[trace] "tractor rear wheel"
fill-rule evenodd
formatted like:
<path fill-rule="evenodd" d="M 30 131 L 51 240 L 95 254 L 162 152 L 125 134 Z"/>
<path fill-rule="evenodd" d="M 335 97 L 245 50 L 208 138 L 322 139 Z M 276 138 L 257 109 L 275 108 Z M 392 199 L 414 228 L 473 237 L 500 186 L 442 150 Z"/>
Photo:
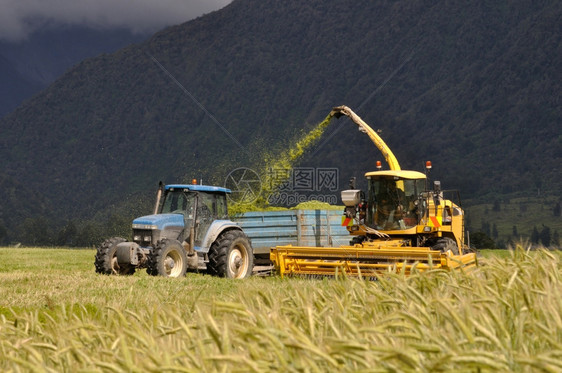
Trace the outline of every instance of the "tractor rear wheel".
<path fill-rule="evenodd" d="M 113 237 L 108 239 L 107 239 L 97 248 L 97 252 L 95 256 L 95 262 L 96 272 L 98 273 L 110 275 L 132 275 L 135 271 L 135 267 L 129 264 L 119 264 L 117 260 L 116 253 L 117 246 L 119 243 L 126 242 L 126 239 L 119 237 Z"/>
<path fill-rule="evenodd" d="M 221 277 L 239 279 L 248 277 L 252 274 L 254 259 L 253 251 L 248 237 L 241 230 L 230 230 L 222 233 L 212 245 L 209 251 L 209 263 L 207 264 L 208 272 L 213 275 Z"/>
<path fill-rule="evenodd" d="M 448 237 L 443 237 L 436 240 L 434 245 L 432 245 L 431 249 L 436 251 L 440 251 L 444 253 L 450 250 L 452 251 L 453 255 L 459 255 L 459 249 L 456 242 L 452 239 Z"/>
<path fill-rule="evenodd" d="M 187 269 L 187 255 L 184 248 L 179 241 L 170 239 L 162 239 L 151 252 L 148 258 L 148 263 L 147 270 L 148 274 L 155 276 L 174 277 L 181 277 L 185 276 Z"/>

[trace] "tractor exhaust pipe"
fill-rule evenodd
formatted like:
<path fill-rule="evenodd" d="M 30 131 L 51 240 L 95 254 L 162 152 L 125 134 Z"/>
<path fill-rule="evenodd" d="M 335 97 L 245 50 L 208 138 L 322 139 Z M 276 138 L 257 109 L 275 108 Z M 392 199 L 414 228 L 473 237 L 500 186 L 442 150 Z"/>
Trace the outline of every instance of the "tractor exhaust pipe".
<path fill-rule="evenodd" d="M 157 214 L 159 209 L 160 201 L 164 188 L 164 185 L 162 181 L 160 181 L 159 184 L 156 201 L 154 212 L 154 214 Z"/>

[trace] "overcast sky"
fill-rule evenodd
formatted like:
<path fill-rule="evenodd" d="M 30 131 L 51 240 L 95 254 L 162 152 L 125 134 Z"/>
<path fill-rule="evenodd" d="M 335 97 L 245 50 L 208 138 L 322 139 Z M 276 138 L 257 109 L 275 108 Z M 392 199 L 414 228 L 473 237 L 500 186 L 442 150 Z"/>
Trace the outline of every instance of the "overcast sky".
<path fill-rule="evenodd" d="M 21 41 L 33 31 L 47 24 L 83 25 L 100 28 L 126 27 L 135 32 L 152 32 L 169 25 L 182 23 L 201 15 L 222 8 L 232 0 L 0 0 L 0 40 L 11 41 Z"/>

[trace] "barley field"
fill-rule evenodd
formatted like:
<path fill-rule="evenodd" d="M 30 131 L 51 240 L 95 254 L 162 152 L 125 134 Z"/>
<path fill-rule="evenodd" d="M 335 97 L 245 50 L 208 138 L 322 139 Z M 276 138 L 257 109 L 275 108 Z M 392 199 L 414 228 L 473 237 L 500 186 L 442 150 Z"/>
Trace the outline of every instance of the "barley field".
<path fill-rule="evenodd" d="M 437 271 L 405 277 L 400 274 L 388 274 L 375 281 L 355 279 L 282 279 L 276 276 L 229 280 L 191 273 L 181 280 L 150 277 L 143 271 L 127 278 L 94 274 L 94 250 L 23 248 L 0 248 L 0 372 L 336 372 L 471 371 L 562 372 L 562 273 L 559 252 L 527 251 L 519 247 L 502 255 L 483 253 L 478 269 L 469 275 Z"/>

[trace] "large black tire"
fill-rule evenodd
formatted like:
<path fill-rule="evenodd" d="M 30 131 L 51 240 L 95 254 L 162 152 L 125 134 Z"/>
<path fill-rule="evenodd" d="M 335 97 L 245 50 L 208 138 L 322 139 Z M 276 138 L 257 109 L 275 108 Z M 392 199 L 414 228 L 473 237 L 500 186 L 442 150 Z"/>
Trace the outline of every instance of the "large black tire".
<path fill-rule="evenodd" d="M 171 239 L 164 239 L 159 241 L 148 257 L 147 273 L 154 276 L 173 277 L 181 277 L 185 276 L 187 269 L 187 255 L 184 248 L 179 241 Z"/>
<path fill-rule="evenodd" d="M 249 277 L 252 274 L 254 261 L 253 249 L 247 236 L 241 230 L 230 230 L 220 234 L 219 236 L 211 246 L 209 253 L 209 262 L 207 266 L 208 272 L 212 275 L 222 277 L 240 279 Z"/>
<path fill-rule="evenodd" d="M 117 245 L 122 242 L 126 242 L 126 239 L 119 237 L 113 237 L 103 241 L 101 245 L 97 248 L 97 252 L 95 256 L 95 262 L 96 272 L 98 273 L 110 275 L 132 275 L 135 271 L 135 267 L 129 264 L 121 265 L 117 262 L 116 253 Z"/>
<path fill-rule="evenodd" d="M 439 251 L 443 252 L 444 253 L 450 250 L 452 251 L 453 255 L 459 255 L 459 249 L 455 241 L 452 239 L 448 237 L 443 237 L 436 240 L 434 245 L 431 246 L 432 250 Z"/>

